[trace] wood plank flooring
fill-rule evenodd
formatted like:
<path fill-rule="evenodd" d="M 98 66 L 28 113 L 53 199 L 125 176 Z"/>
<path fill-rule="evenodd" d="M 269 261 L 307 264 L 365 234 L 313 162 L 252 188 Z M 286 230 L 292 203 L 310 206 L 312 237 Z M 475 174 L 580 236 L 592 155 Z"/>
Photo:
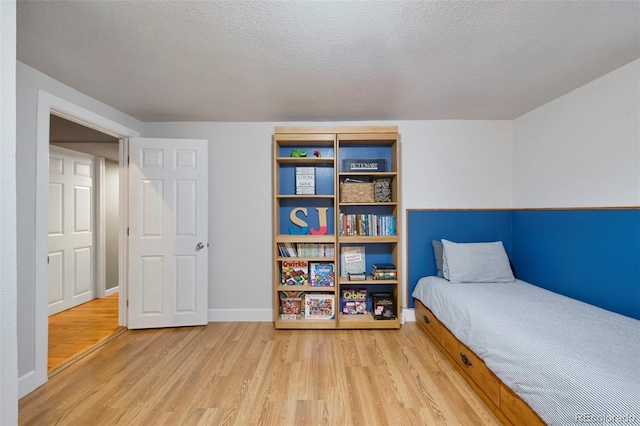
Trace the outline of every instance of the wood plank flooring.
<path fill-rule="evenodd" d="M 272 323 L 213 323 L 200 327 L 127 331 L 50 379 L 47 383 L 19 401 L 19 425 L 57 424 L 69 425 L 413 425 L 498 425 L 499 422 L 414 323 L 407 323 L 399 330 L 275 330 Z"/>
<path fill-rule="evenodd" d="M 118 326 L 118 292 L 100 299 L 93 300 L 49 317 L 48 362 L 48 371 L 50 375 L 55 374 L 58 370 L 93 348 L 106 340 L 120 330 Z"/>

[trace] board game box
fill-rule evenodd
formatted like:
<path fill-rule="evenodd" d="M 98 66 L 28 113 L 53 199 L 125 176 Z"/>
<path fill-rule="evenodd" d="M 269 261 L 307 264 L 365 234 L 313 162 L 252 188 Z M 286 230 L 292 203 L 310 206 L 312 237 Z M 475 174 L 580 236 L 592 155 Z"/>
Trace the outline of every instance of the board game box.
<path fill-rule="evenodd" d="M 334 264 L 326 262 L 311 262 L 310 265 L 310 282 L 311 286 L 318 287 L 331 287 L 335 286 L 335 281 Z"/>
<path fill-rule="evenodd" d="M 341 300 L 342 298 L 341 307 L 342 313 L 348 315 L 358 315 L 367 313 L 367 290 L 359 288 L 357 289 L 342 289 L 341 294 Z"/>
<path fill-rule="evenodd" d="M 280 302 L 280 309 L 281 319 L 286 320 L 297 320 L 302 319 L 303 315 L 303 306 L 302 306 L 304 294 L 303 292 L 289 291 L 285 292 L 279 292 Z"/>
<path fill-rule="evenodd" d="M 305 285 L 309 283 L 308 278 L 309 269 L 308 266 L 308 261 L 304 260 L 283 260 L 281 263 L 281 283 L 284 285 Z"/>
<path fill-rule="evenodd" d="M 396 311 L 394 302 L 393 297 L 391 293 L 375 293 L 371 295 L 372 302 L 372 306 L 374 319 L 379 320 L 392 320 L 396 318 Z"/>
<path fill-rule="evenodd" d="M 305 312 L 305 319 L 332 319 L 335 317 L 334 304 L 334 295 L 330 294 L 319 294 L 307 293 L 304 298 Z"/>
<path fill-rule="evenodd" d="M 366 273 L 366 263 L 365 246 L 343 246 L 341 250 L 340 275 L 344 277 L 348 277 L 350 273 Z"/>

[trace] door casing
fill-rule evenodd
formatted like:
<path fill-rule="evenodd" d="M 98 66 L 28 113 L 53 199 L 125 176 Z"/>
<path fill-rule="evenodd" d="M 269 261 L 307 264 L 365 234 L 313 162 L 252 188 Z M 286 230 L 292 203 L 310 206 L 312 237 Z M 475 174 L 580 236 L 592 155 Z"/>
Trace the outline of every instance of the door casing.
<path fill-rule="evenodd" d="M 34 266 L 34 289 L 32 302 L 34 307 L 33 328 L 33 354 L 18 354 L 19 358 L 32 360 L 32 368 L 18 378 L 18 398 L 26 395 L 47 381 L 48 327 L 48 275 L 47 271 L 48 235 L 48 178 L 50 113 L 113 136 L 120 139 L 120 213 L 122 220 L 120 226 L 120 249 L 119 253 L 120 269 L 120 292 L 127 295 L 126 246 L 126 231 L 128 224 L 128 184 L 127 161 L 128 146 L 127 137 L 139 137 L 139 132 L 43 90 L 39 90 L 36 117 L 35 184 L 35 201 L 34 224 L 35 232 L 33 257 L 30 261 Z M 127 322 L 125 297 L 119 300 L 119 325 L 126 326 Z"/>

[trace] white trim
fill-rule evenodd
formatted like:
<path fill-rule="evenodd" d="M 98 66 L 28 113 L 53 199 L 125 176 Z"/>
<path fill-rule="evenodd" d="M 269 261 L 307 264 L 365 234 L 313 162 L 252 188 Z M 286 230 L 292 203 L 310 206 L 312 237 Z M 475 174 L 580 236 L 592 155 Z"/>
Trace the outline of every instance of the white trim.
<path fill-rule="evenodd" d="M 273 322 L 273 309 L 208 309 L 208 322 Z M 402 308 L 402 323 L 416 321 L 415 310 L 411 308 Z"/>
<path fill-rule="evenodd" d="M 128 191 L 129 175 L 128 161 L 129 151 L 129 140 L 122 137 L 119 141 L 119 217 L 120 221 L 118 251 L 119 258 L 118 277 L 119 288 L 120 290 L 118 317 L 119 326 L 128 326 L 128 239 L 129 209 L 129 195 Z"/>
<path fill-rule="evenodd" d="M 35 283 L 34 302 L 34 334 L 33 338 L 34 356 L 34 370 L 27 372 L 18 378 L 19 398 L 29 393 L 47 381 L 48 325 L 48 275 L 47 271 L 48 233 L 48 169 L 50 114 L 54 114 L 119 137 L 135 137 L 140 136 L 138 132 L 47 92 L 43 90 L 38 90 L 36 126 L 35 175 L 34 254 Z M 124 284 L 121 280 L 120 285 Z"/>
<path fill-rule="evenodd" d="M 95 157 L 94 163 L 95 165 L 94 188 L 95 194 L 95 234 L 94 238 L 95 250 L 95 298 L 102 298 L 105 296 L 106 282 L 106 262 L 105 215 L 104 211 L 105 207 L 105 159 L 101 157 Z"/>
<path fill-rule="evenodd" d="M 409 322 L 414 322 L 416 321 L 415 310 L 416 309 L 410 308 L 403 308 L 402 311 L 402 323 Z"/>
<path fill-rule="evenodd" d="M 103 296 L 109 296 L 116 293 L 119 293 L 119 286 L 118 286 L 108 289 L 105 290 L 105 295 Z"/>
<path fill-rule="evenodd" d="M 273 309 L 208 309 L 208 322 L 273 322 Z"/>

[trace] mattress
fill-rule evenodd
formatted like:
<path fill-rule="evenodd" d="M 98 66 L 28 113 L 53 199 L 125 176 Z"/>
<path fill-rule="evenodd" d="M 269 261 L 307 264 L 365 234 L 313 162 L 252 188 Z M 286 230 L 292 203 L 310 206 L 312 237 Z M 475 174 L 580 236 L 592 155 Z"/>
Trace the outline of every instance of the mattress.
<path fill-rule="evenodd" d="M 521 398 L 549 425 L 564 425 L 580 423 L 603 424 L 617 424 L 640 423 L 640 321 L 563 296 L 519 280 L 512 283 L 475 283 L 453 284 L 443 278 L 425 277 L 420 279 L 412 295 L 423 303 L 455 336 L 485 362 L 488 368 Z"/>

